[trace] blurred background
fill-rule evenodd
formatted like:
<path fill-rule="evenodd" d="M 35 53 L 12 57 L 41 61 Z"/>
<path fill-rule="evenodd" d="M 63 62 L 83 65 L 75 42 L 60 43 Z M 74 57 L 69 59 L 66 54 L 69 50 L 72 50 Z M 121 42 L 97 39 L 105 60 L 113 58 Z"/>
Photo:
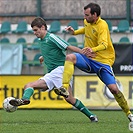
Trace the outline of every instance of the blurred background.
<path fill-rule="evenodd" d="M 48 26 L 48 31 L 55 34 L 69 42 L 72 45 L 82 48 L 84 47 L 84 36 L 82 35 L 73 36 L 68 34 L 64 29 L 70 25 L 75 29 L 83 27 L 83 7 L 91 2 L 94 2 L 100 5 L 102 11 L 101 16 L 107 23 L 109 27 L 112 42 L 114 47 L 116 51 L 116 60 L 113 69 L 117 79 L 118 86 L 124 93 L 131 107 L 132 107 L 133 78 L 133 11 L 133 0 L 118 0 L 120 1 L 112 0 L 56 0 L 0 0 L 0 94 L 1 102 L 5 97 L 12 96 L 19 98 L 22 97 L 23 87 L 26 83 L 37 79 L 47 73 L 47 69 L 45 64 L 41 65 L 39 63 L 38 58 L 41 54 L 39 48 L 38 40 L 32 31 L 30 25 L 32 21 L 35 17 L 39 16 L 45 19 Z M 85 105 L 94 108 L 101 109 L 118 108 L 114 98 L 103 84 L 97 77 L 96 75 L 90 75 L 83 72 L 75 68 L 73 92 L 75 97 L 77 97 L 82 100 Z M 33 101 L 31 105 L 25 108 L 73 108 L 69 105 L 67 105 L 61 97 L 60 101 L 55 94 L 47 91 L 45 95 L 36 92 L 32 99 Z M 43 104 L 45 100 L 46 104 Z"/>

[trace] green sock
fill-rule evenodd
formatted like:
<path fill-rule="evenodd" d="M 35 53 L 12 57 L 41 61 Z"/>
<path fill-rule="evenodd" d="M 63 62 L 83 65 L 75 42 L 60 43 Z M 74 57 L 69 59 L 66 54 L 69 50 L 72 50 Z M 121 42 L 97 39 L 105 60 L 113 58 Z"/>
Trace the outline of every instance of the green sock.
<path fill-rule="evenodd" d="M 30 100 L 30 97 L 33 95 L 34 89 L 31 87 L 27 88 L 24 90 L 24 93 L 22 99 L 25 99 Z"/>
<path fill-rule="evenodd" d="M 90 111 L 89 110 L 89 109 L 85 107 L 81 101 L 77 99 L 76 100 L 76 101 L 74 105 L 74 107 L 75 107 L 83 113 L 88 117 L 90 117 L 91 115 L 95 115 Z"/>

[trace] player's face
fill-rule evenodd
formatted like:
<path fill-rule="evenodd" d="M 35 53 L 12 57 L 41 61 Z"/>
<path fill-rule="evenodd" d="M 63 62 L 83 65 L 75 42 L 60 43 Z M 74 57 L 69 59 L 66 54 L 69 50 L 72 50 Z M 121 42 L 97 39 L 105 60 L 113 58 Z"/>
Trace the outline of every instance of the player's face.
<path fill-rule="evenodd" d="M 32 29 L 35 35 L 39 38 L 44 38 L 44 37 L 46 33 L 45 27 L 43 26 L 40 28 L 36 26 L 35 25 Z"/>
<path fill-rule="evenodd" d="M 94 20 L 94 15 L 92 15 L 90 11 L 92 10 L 89 8 L 85 10 L 84 11 L 84 20 L 85 18 L 87 22 L 90 23 L 94 23 L 95 19 Z"/>

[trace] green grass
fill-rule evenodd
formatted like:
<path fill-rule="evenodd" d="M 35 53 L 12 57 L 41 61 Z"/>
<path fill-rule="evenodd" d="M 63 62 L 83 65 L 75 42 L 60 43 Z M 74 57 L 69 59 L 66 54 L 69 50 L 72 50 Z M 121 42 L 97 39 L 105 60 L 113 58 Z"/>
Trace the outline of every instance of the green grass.
<path fill-rule="evenodd" d="M 17 110 L 16 112 L 12 113 L 8 113 L 3 110 L 0 110 L 0 133 L 131 133 L 128 128 L 128 124 L 129 122 L 125 115 L 122 111 L 93 111 L 98 117 L 100 122 L 96 123 L 91 123 L 89 119 L 84 115 L 80 112 L 76 110 Z"/>

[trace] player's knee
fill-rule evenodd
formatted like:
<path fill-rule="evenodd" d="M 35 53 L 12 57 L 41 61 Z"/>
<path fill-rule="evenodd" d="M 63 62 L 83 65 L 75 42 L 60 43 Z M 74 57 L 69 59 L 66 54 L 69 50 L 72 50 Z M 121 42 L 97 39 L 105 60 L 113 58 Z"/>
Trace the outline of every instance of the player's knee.
<path fill-rule="evenodd" d="M 69 61 L 74 62 L 76 60 L 76 56 L 74 54 L 70 54 L 66 56 L 66 60 Z"/>
<path fill-rule="evenodd" d="M 112 94 L 118 94 L 119 91 L 117 87 L 113 88 L 110 89 L 110 90 Z"/>
<path fill-rule="evenodd" d="M 119 92 L 119 90 L 116 84 L 111 84 L 109 85 L 108 86 L 108 87 L 111 93 L 114 94 L 118 94 Z"/>
<path fill-rule="evenodd" d="M 25 85 L 24 88 L 25 89 L 33 86 L 29 83 Z"/>

